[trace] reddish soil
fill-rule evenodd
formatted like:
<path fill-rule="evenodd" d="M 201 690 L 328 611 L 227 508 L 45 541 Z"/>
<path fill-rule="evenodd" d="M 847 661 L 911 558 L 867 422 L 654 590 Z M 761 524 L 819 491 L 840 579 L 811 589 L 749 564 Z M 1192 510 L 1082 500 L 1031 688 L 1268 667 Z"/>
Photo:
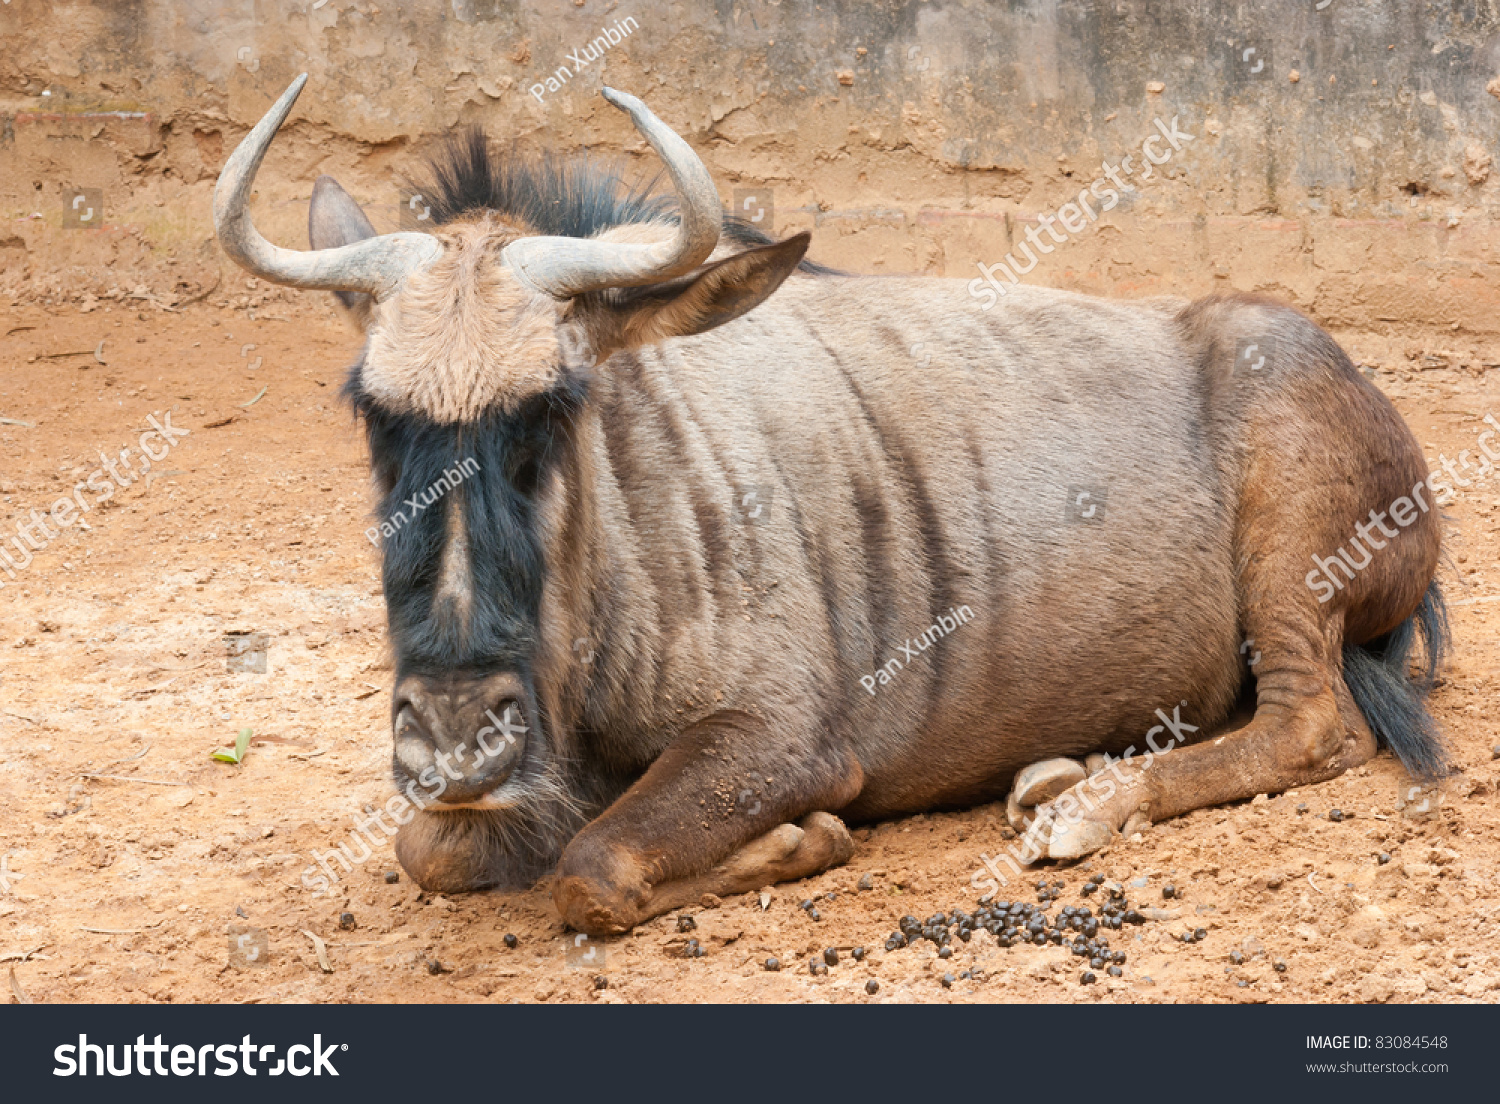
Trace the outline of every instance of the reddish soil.
<path fill-rule="evenodd" d="M 1126 883 L 1131 902 L 1164 910 L 1163 918 L 1109 935 L 1128 957 L 1123 976 L 1080 986 L 1080 961 L 1056 947 L 1001 950 L 983 935 L 941 963 L 930 944 L 885 953 L 883 943 L 901 916 L 975 905 L 970 875 L 1007 844 L 1000 807 L 912 818 L 859 830 L 854 861 L 813 880 L 692 910 L 704 957 L 684 958 L 675 914 L 594 949 L 604 962 L 575 964 L 544 884 L 531 891 L 436 898 L 383 876 L 397 867 L 387 843 L 332 895 L 317 898 L 300 881 L 311 852 L 345 841 L 361 809 L 389 793 L 388 662 L 376 552 L 364 536 L 369 506 L 362 440 L 337 391 L 357 341 L 322 308 L 251 287 L 246 294 L 174 313 L 125 297 L 57 308 L 17 307 L 0 320 L 0 416 L 34 425 L 0 425 L 0 531 L 8 538 L 32 508 L 44 510 L 99 466 L 98 452 L 136 446 L 153 412 L 191 431 L 154 470 L 59 536 L 0 595 L 0 871 L 0 966 L 32 1001 L 1053 1001 L 1491 1001 L 1500 996 L 1493 902 L 1500 883 L 1500 764 L 1494 761 L 1500 565 L 1495 554 L 1500 478 L 1474 484 L 1450 508 L 1448 584 L 1457 652 L 1433 700 L 1463 772 L 1402 810 L 1405 776 L 1388 754 L 1322 787 L 1193 814 L 1120 841 L 1079 868 L 1040 868 L 1006 893 L 1029 900 L 1037 878 L 1067 882 L 1065 904 L 1094 871 Z M 1461 335 L 1339 334 L 1411 421 L 1431 460 L 1475 448 L 1483 414 L 1500 411 L 1500 350 L 1471 347 Z M 267 673 L 230 671 L 224 638 L 239 631 L 269 634 Z M 825 947 L 868 946 L 870 955 L 813 977 L 806 961 Z M 210 760 L 244 726 L 259 737 L 240 766 Z M 266 942 L 257 965 L 231 962 L 232 930 Z M 1184 945 L 1176 933 L 1201 926 L 1207 938 Z M 797 904 L 819 894 L 819 922 Z M 981 972 L 944 989 L 941 974 Z M 307 931 L 326 942 L 326 973 Z M 1167 882 L 1185 899 L 1162 900 Z"/>

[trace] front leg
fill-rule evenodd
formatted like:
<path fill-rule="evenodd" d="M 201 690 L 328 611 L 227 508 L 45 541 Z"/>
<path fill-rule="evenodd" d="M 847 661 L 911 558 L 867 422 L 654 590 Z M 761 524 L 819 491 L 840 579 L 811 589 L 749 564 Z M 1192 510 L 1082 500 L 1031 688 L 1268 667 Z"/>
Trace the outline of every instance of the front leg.
<path fill-rule="evenodd" d="M 703 719 L 680 734 L 640 779 L 569 844 L 558 866 L 553 899 L 567 924 L 589 934 L 613 934 L 711 892 L 720 895 L 744 892 L 772 882 L 809 876 L 849 858 L 853 846 L 840 821 L 825 812 L 843 807 L 858 794 L 864 781 L 861 767 L 849 749 L 802 733 L 790 734 L 769 720 L 728 710 Z"/>

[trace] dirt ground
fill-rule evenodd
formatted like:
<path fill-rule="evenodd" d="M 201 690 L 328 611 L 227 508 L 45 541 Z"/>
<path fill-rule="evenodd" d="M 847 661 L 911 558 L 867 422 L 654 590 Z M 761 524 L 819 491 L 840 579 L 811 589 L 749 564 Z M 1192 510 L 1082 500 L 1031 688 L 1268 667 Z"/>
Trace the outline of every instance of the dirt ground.
<path fill-rule="evenodd" d="M 178 311 L 126 295 L 69 306 L 12 308 L 0 316 L 0 417 L 32 425 L 0 424 L 0 533 L 52 503 L 125 445 L 136 468 L 149 415 L 190 430 L 153 469 L 60 535 L 0 592 L 0 957 L 12 998 L 46 1002 L 852 1001 L 1035 1002 L 1495 1001 L 1500 995 L 1494 902 L 1500 887 L 1500 762 L 1495 761 L 1500 569 L 1495 546 L 1500 479 L 1475 481 L 1449 508 L 1447 583 L 1457 647 L 1434 700 L 1461 769 L 1439 792 L 1413 795 L 1389 754 L 1325 786 L 1186 816 L 1119 842 L 1078 868 L 1038 867 L 1001 895 L 1032 902 L 1037 879 L 1064 881 L 1063 905 L 1094 872 L 1122 883 L 1132 904 L 1162 910 L 1147 924 L 1107 934 L 1128 955 L 1121 977 L 1080 985 L 1081 962 L 1058 947 L 1001 949 L 984 933 L 942 962 L 931 943 L 885 952 L 899 918 L 976 905 L 970 876 L 1008 843 L 999 806 L 860 828 L 854 861 L 813 880 L 690 910 L 698 927 L 680 934 L 676 913 L 588 949 L 572 946 L 542 885 L 529 892 L 430 897 L 401 875 L 388 843 L 322 898 L 301 882 L 312 852 L 333 850 L 389 791 L 388 662 L 362 439 L 337 390 L 358 342 L 321 303 L 294 303 L 249 283 L 242 294 Z M 1433 462 L 1476 448 L 1484 414 L 1500 411 L 1500 349 L 1475 347 L 1461 334 L 1337 334 L 1410 421 Z M 226 635 L 267 633 L 267 672 L 232 670 Z M 870 952 L 814 977 L 809 957 L 859 944 Z M 245 727 L 257 738 L 240 766 L 210 760 Z M 1199 927 L 1206 938 L 1185 944 L 1176 935 Z M 818 921 L 797 906 L 817 895 Z M 692 937 L 704 955 L 683 956 Z"/>

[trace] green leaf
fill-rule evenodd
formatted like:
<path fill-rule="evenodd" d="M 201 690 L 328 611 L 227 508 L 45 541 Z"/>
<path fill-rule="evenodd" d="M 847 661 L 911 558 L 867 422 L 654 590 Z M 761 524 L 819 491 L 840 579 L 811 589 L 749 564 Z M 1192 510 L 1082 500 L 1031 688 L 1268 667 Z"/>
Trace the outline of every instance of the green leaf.
<path fill-rule="evenodd" d="M 253 733 L 252 729 L 244 728 L 239 731 L 234 748 L 221 748 L 214 752 L 211 757 L 214 760 L 238 765 L 242 762 L 248 750 Z"/>

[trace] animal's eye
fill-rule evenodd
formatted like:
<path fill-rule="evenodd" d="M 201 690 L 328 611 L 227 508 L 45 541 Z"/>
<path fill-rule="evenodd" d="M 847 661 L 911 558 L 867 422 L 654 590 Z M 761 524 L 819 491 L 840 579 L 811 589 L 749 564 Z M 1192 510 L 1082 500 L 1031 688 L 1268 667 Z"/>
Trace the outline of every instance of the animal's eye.
<path fill-rule="evenodd" d="M 513 477 L 513 483 L 517 492 L 526 497 L 532 497 L 538 489 L 541 471 L 541 467 L 538 457 L 527 457 L 517 468 Z"/>

